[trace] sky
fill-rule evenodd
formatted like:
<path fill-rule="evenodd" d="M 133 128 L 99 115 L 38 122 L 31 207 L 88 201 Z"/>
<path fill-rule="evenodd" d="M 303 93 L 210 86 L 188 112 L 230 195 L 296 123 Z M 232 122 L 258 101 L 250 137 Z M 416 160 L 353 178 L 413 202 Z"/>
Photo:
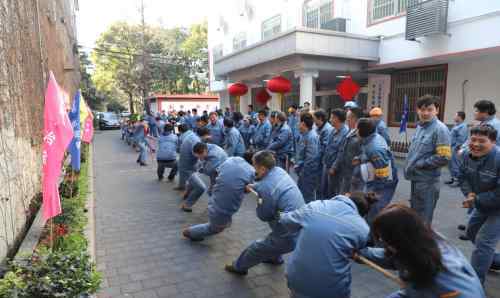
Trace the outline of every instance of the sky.
<path fill-rule="evenodd" d="M 89 50 L 85 47 L 93 47 L 99 35 L 103 32 L 113 23 L 117 21 L 128 21 L 137 23 L 140 22 L 140 0 L 79 0 L 78 25 L 78 41 L 80 45 L 84 46 L 84 50 Z M 209 14 L 216 0 L 144 0 L 145 6 L 145 13 L 146 23 L 163 26 L 169 28 L 179 26 L 183 26 L 187 27 L 191 24 L 202 22 Z"/>

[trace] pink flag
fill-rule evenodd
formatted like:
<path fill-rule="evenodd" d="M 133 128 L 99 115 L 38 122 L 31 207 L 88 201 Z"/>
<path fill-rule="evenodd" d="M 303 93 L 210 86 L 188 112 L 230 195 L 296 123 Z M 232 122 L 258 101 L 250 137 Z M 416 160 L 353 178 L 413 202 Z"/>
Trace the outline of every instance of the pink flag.
<path fill-rule="evenodd" d="M 82 100 L 84 104 L 87 111 L 87 115 L 84 121 L 84 124 L 82 136 L 82 141 L 89 143 L 92 141 L 94 129 L 93 128 L 93 115 L 90 109 L 87 104 L 83 101 L 83 97 L 81 100 Z"/>
<path fill-rule="evenodd" d="M 43 143 L 43 152 L 42 156 L 43 168 L 43 219 L 47 220 L 61 213 L 61 207 L 58 189 L 58 181 L 61 170 L 61 166 L 65 151 L 73 137 L 73 129 L 67 113 L 66 112 L 64 100 L 59 87 L 51 71 L 45 97 Z"/>

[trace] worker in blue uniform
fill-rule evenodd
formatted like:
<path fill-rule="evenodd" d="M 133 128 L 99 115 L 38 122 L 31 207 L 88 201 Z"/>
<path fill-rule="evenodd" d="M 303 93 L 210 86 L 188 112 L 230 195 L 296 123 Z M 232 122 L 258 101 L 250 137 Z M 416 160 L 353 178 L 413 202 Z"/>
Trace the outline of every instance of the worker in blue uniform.
<path fill-rule="evenodd" d="M 169 181 L 173 181 L 177 172 L 178 168 L 177 162 L 176 160 L 177 156 L 178 136 L 174 132 L 174 126 L 169 123 L 164 125 L 163 131 L 160 135 L 158 139 L 157 144 L 156 156 L 158 165 L 157 170 L 158 180 L 160 181 L 163 179 L 165 168 L 171 168 L 168 178 Z"/>
<path fill-rule="evenodd" d="M 329 140 L 332 136 L 333 128 L 329 121 L 327 114 L 324 110 L 320 109 L 313 113 L 313 116 L 316 129 L 316 133 L 318 134 L 320 142 L 320 150 L 319 157 L 322 162 L 322 176 L 319 189 L 318 188 L 317 199 L 327 199 L 327 193 L 326 195 L 327 185 L 327 179 L 325 182 L 323 178 L 323 174 L 326 171 L 323 160 L 325 155 L 325 153 Z"/>
<path fill-rule="evenodd" d="M 386 297 L 388 298 L 443 298 L 447 297 L 468 298 L 486 298 L 485 293 L 474 270 L 457 248 L 449 243 L 441 236 L 432 230 L 429 224 L 412 209 L 400 204 L 392 204 L 382 210 L 373 223 L 372 232 L 383 247 L 361 249 L 359 254 L 385 268 L 399 271 L 400 278 L 405 284 L 404 288 Z M 356 253 L 353 258 L 357 259 Z"/>
<path fill-rule="evenodd" d="M 193 148 L 196 143 L 200 142 L 200 138 L 191 130 L 189 130 L 186 124 L 182 124 L 177 127 L 181 135 L 180 137 L 181 141 L 179 152 L 179 159 L 178 163 L 179 175 L 179 184 L 176 190 L 185 190 L 186 182 L 195 170 L 195 166 L 197 162 L 197 158 L 193 153 Z"/>
<path fill-rule="evenodd" d="M 271 121 L 274 126 L 270 139 L 270 142 L 266 149 L 274 152 L 276 156 L 276 161 L 278 166 L 288 171 L 288 167 L 290 158 L 293 151 L 293 135 L 291 130 L 287 123 L 286 124 L 287 119 L 285 114 L 281 112 L 271 112 Z"/>
<path fill-rule="evenodd" d="M 459 166 L 459 162 L 458 158 L 459 152 L 463 144 L 467 141 L 468 137 L 468 129 L 467 124 L 465 121 L 465 113 L 462 111 L 458 111 L 455 115 L 454 119 L 455 123 L 454 127 L 451 130 L 451 143 L 452 155 L 451 159 L 449 163 L 450 179 L 449 181 L 445 182 L 445 184 L 452 185 L 457 181 Z"/>
<path fill-rule="evenodd" d="M 224 118 L 223 122 L 224 124 L 224 131 L 225 135 L 224 140 L 224 148 L 229 156 L 238 156 L 243 157 L 246 150 L 243 138 L 240 133 L 238 129 L 234 127 L 234 123 L 232 119 L 228 118 Z"/>
<path fill-rule="evenodd" d="M 300 132 L 299 128 L 300 118 L 297 105 L 291 105 L 288 109 L 288 125 L 292 131 L 293 137 L 293 151 L 295 152 L 296 148 L 296 144 L 300 136 Z"/>
<path fill-rule="evenodd" d="M 375 107 L 370 110 L 369 114 L 370 118 L 374 120 L 376 128 L 376 132 L 384 138 L 389 148 L 390 148 L 391 144 L 391 141 L 388 128 L 386 124 L 382 118 L 383 118 L 383 113 L 382 109 L 378 107 Z"/>
<path fill-rule="evenodd" d="M 439 98 L 431 95 L 425 95 L 417 100 L 417 111 L 419 122 L 415 134 L 412 139 L 404 169 L 405 178 L 411 181 L 411 194 L 410 203 L 413 208 L 424 218 L 427 223 L 431 224 L 435 207 L 439 198 L 439 182 L 441 174 L 441 168 L 447 165 L 451 157 L 450 135 L 447 127 L 437 117 L 439 110 Z"/>
<path fill-rule="evenodd" d="M 494 127 L 487 124 L 472 127 L 468 144 L 468 148 L 464 150 L 460 164 L 458 177 L 460 187 L 465 199 L 463 206 L 472 210 L 468 224 L 466 234 L 475 246 L 471 258 L 471 264 L 483 284 L 489 269 L 500 270 L 500 253 L 495 252 L 497 245 L 500 240 L 500 148 L 496 143 L 498 133 Z"/>
<path fill-rule="evenodd" d="M 277 162 L 271 151 L 259 151 L 253 157 L 253 165 L 255 169 L 256 177 L 256 183 L 250 186 L 258 195 L 259 199 L 256 210 L 257 216 L 262 222 L 267 222 L 271 230 L 265 239 L 257 240 L 244 250 L 235 262 L 229 265 L 226 265 L 225 269 L 230 272 L 242 275 L 247 274 L 248 269 L 260 263 L 267 263 L 278 265 L 283 263 L 282 255 L 293 251 L 298 233 L 296 232 L 289 233 L 279 222 L 279 214 L 282 212 L 291 212 L 303 206 L 304 202 L 302 195 L 295 182 L 288 174 L 285 170 L 277 166 Z"/>
<path fill-rule="evenodd" d="M 243 138 L 245 145 L 246 148 L 249 149 L 253 146 L 253 140 L 255 132 L 255 125 L 252 125 L 250 115 L 249 117 L 248 115 L 244 117 L 242 124 L 238 129 L 239 129 L 240 133 Z"/>
<path fill-rule="evenodd" d="M 340 186 L 341 180 L 334 176 L 331 171 L 332 167 L 337 159 L 339 158 L 339 152 L 349 131 L 348 127 L 345 125 L 346 117 L 346 112 L 341 109 L 332 109 L 330 120 L 333 126 L 333 130 L 328 139 L 322 159 L 323 169 L 322 167 L 321 186 L 322 199 L 328 199 L 340 193 Z"/>
<path fill-rule="evenodd" d="M 219 146 L 223 146 L 224 138 L 224 131 L 222 123 L 219 121 L 218 114 L 215 112 L 211 112 L 209 115 L 209 123 L 205 126 L 209 129 L 211 138 L 210 142 Z"/>
<path fill-rule="evenodd" d="M 206 190 L 209 195 L 212 195 L 212 190 L 217 174 L 217 168 L 229 157 L 224 150 L 215 144 L 207 144 L 203 142 L 198 142 L 193 148 L 193 153 L 198 159 L 199 168 L 196 174 L 194 172 L 188 180 L 184 203 L 182 204 L 181 209 L 186 212 L 192 212 L 192 208 Z M 208 188 L 201 178 L 197 173 L 203 174 L 209 177 L 210 180 L 210 184 Z"/>
<path fill-rule="evenodd" d="M 340 195 L 328 200 L 319 200 L 311 202 L 299 209 L 291 212 L 282 213 L 279 222 L 291 233 L 299 232 L 296 247 L 287 261 L 286 270 L 287 283 L 291 293 L 291 297 L 298 298 L 343 298 L 350 297 L 351 289 L 351 268 L 353 252 L 366 246 L 369 236 L 369 228 L 363 217 L 368 211 L 373 198 L 366 194 L 359 192 L 353 192 L 349 197 Z"/>
<path fill-rule="evenodd" d="M 267 118 L 267 111 L 263 110 L 261 110 L 258 114 L 258 120 L 259 122 L 256 128 L 255 134 L 254 137 L 254 142 L 257 150 L 262 150 L 266 149 L 270 141 L 271 132 L 272 128 L 271 124 Z"/>
<path fill-rule="evenodd" d="M 374 192 L 378 200 L 371 208 L 366 217 L 367 221 L 370 225 L 377 214 L 386 206 L 391 202 L 398 183 L 397 169 L 391 152 L 384 138 L 376 132 L 376 123 L 373 119 L 367 118 L 362 118 L 358 120 L 357 131 L 361 141 L 361 156 L 355 157 L 353 166 L 359 166 L 365 192 Z"/>
<path fill-rule="evenodd" d="M 209 198 L 208 207 L 208 212 L 209 222 L 202 224 L 195 225 L 183 230 L 182 235 L 187 238 L 193 241 L 201 241 L 206 237 L 220 233 L 231 224 L 233 215 L 238 211 L 241 206 L 242 201 L 244 197 L 247 185 L 252 183 L 255 175 L 255 171 L 251 164 L 251 158 L 245 156 L 246 160 L 240 157 L 230 157 L 224 162 L 220 166 L 217 171 L 218 172 L 212 194 Z"/>
<path fill-rule="evenodd" d="M 313 128 L 314 123 L 312 114 L 303 111 L 300 116 L 300 123 L 299 127 L 301 132 L 301 136 L 297 145 L 296 152 L 294 169 L 298 177 L 297 183 L 306 203 L 315 200 L 321 176 L 320 149 L 320 143 L 319 138 L 316 132 Z"/>

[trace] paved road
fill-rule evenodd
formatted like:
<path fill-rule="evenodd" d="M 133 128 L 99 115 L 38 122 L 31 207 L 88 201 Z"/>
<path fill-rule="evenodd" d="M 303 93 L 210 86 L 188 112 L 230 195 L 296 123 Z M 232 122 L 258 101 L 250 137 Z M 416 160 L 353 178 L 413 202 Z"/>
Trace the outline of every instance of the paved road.
<path fill-rule="evenodd" d="M 184 227 L 207 221 L 206 196 L 196 205 L 192 214 L 183 213 L 178 208 L 181 200 L 172 183 L 156 181 L 155 164 L 150 161 L 148 167 L 139 167 L 136 163 L 137 154 L 120 140 L 118 131 L 96 132 L 94 144 L 94 160 L 96 211 L 96 234 L 98 267 L 104 274 L 104 285 L 99 297 L 239 297 L 288 297 L 283 265 L 279 267 L 263 265 L 252 268 L 247 276 L 241 279 L 223 271 L 224 264 L 232 261 L 253 240 L 266 235 L 270 229 L 255 217 L 255 200 L 245 200 L 239 213 L 235 215 L 232 227 L 221 234 L 199 243 L 192 243 L 182 238 L 180 232 Z M 472 245 L 457 239 L 458 233 L 456 227 L 465 217 L 463 209 L 459 208 L 461 197 L 457 189 L 444 186 L 433 225 L 454 243 L 460 247 L 466 256 L 470 256 Z M 377 273 L 363 266 L 355 264 L 353 270 L 352 298 L 383 297 L 396 289 L 395 285 Z M 491 273 L 487 282 L 489 297 L 500 297 L 500 275 Z M 401 180 L 396 196 L 400 201 L 409 198 L 409 183 Z"/>

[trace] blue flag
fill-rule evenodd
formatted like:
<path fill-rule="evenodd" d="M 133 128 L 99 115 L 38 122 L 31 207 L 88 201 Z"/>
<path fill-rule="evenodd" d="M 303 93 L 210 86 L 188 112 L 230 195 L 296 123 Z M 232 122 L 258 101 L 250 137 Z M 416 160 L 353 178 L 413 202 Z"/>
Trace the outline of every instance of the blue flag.
<path fill-rule="evenodd" d="M 69 152 L 71 156 L 71 166 L 74 171 L 80 171 L 81 145 L 81 138 L 80 115 L 80 91 L 78 90 L 74 98 L 71 111 L 69 113 L 69 118 L 71 122 L 73 128 L 74 136 L 69 146 Z"/>
<path fill-rule="evenodd" d="M 403 112 L 400 125 L 400 131 L 399 129 L 400 134 L 404 132 L 406 132 L 407 128 L 408 119 L 409 115 L 409 111 L 408 98 L 406 94 L 405 93 L 404 99 L 404 103 Z"/>

